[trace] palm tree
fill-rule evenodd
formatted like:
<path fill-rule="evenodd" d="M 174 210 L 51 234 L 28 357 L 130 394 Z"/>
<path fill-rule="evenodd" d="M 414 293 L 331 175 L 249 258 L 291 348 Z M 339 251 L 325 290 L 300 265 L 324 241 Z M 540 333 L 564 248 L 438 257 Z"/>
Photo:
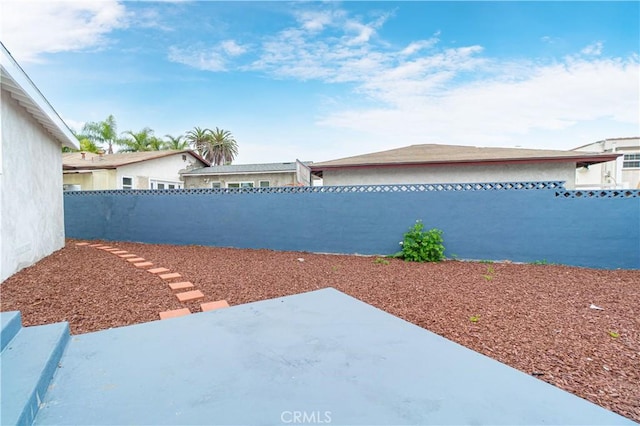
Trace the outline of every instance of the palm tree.
<path fill-rule="evenodd" d="M 217 128 L 213 131 L 209 129 L 203 129 L 196 127 L 187 133 L 186 138 L 197 152 L 203 157 L 215 165 L 229 164 L 234 160 L 238 153 L 237 143 L 230 131 Z"/>
<path fill-rule="evenodd" d="M 76 137 L 79 142 L 79 149 L 75 149 L 67 147 L 62 147 L 62 152 L 86 152 L 97 153 L 102 150 L 96 143 L 92 141 L 85 135 L 76 133 L 75 131 L 72 131 L 73 135 Z"/>
<path fill-rule="evenodd" d="M 131 152 L 148 151 L 153 150 L 153 139 L 157 139 L 153 135 L 153 130 L 147 127 L 137 132 L 129 131 L 124 132 L 124 134 L 128 135 L 128 138 L 119 140 L 117 143 L 125 148 L 120 151 L 125 152 Z"/>
<path fill-rule="evenodd" d="M 210 152 L 211 152 L 209 161 L 213 162 L 216 165 L 227 164 L 231 164 L 232 162 L 238 154 L 238 146 L 230 131 L 217 128 L 213 131 L 210 131 L 211 143 Z"/>
<path fill-rule="evenodd" d="M 149 149 L 153 151 L 158 151 L 168 149 L 167 144 L 166 142 L 161 139 L 151 135 L 149 143 Z"/>
<path fill-rule="evenodd" d="M 186 140 L 201 156 L 205 157 L 209 143 L 210 137 L 209 135 L 210 131 L 209 129 L 202 129 L 199 127 L 194 127 L 194 129 L 186 132 Z"/>
<path fill-rule="evenodd" d="M 165 149 L 176 150 L 183 150 L 188 149 L 189 145 L 189 140 L 182 140 L 184 136 L 182 135 L 175 137 L 168 134 L 164 136 L 168 139 L 165 143 Z"/>
<path fill-rule="evenodd" d="M 88 122 L 83 126 L 82 133 L 88 139 L 96 145 L 101 148 L 103 144 L 107 144 L 108 148 L 107 151 L 108 155 L 113 153 L 113 144 L 120 144 L 117 135 L 117 125 L 113 115 L 109 115 L 106 120 L 98 122 Z"/>

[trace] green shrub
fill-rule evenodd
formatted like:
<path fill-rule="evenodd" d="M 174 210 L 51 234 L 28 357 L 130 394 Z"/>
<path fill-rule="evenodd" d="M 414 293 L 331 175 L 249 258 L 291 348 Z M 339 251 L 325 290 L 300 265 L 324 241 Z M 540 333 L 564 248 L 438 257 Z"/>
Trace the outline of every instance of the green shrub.
<path fill-rule="evenodd" d="M 400 258 L 406 261 L 423 262 L 436 262 L 441 261 L 445 258 L 444 253 L 445 250 L 442 237 L 443 231 L 435 228 L 425 231 L 423 224 L 419 219 L 408 232 L 404 234 L 404 238 L 401 243 L 402 250 L 394 256 Z"/>

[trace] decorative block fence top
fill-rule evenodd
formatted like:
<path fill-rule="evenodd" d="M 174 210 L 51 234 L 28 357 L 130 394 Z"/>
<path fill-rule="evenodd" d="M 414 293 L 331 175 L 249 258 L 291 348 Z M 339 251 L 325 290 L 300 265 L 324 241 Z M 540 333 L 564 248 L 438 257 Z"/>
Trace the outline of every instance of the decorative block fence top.
<path fill-rule="evenodd" d="M 110 190 L 88 191 L 65 191 L 65 196 L 118 195 L 196 195 L 219 194 L 275 194 L 330 193 L 376 193 L 452 191 L 512 191 L 535 190 L 555 190 L 555 196 L 561 198 L 640 198 L 640 190 L 627 189 L 605 190 L 565 190 L 563 181 L 539 181 L 537 182 L 501 182 L 479 183 L 457 183 L 370 185 L 322 186 L 251 188 L 206 188 L 184 189 L 144 190 Z"/>

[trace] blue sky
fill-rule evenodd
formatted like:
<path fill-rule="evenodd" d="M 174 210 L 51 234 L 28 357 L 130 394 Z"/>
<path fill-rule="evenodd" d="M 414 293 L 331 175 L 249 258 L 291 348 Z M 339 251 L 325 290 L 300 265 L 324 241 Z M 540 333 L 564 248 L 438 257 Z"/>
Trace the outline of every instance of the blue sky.
<path fill-rule="evenodd" d="M 292 161 L 296 159 L 322 161 L 420 143 L 563 149 L 569 149 L 602 139 L 640 135 L 640 2 L 330 2 L 96 1 L 2 0 L 0 39 L 68 124 L 78 130 L 85 121 L 99 121 L 113 113 L 121 131 L 152 127 L 158 136 L 179 135 L 195 126 L 230 129 L 239 144 L 237 163 Z"/>

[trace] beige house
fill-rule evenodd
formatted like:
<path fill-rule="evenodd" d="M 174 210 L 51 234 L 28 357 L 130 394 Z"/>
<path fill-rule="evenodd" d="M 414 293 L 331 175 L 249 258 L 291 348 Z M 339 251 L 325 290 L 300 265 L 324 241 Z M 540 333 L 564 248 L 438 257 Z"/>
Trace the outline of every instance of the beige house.
<path fill-rule="evenodd" d="M 65 241 L 61 167 L 62 163 L 61 147 L 78 148 L 78 141 L 51 105 L 2 44 L 0 42 L 0 97 L 1 101 L 0 120 L 1 137 L 0 148 L 0 283 L 21 269 L 33 264 L 64 246 Z"/>
<path fill-rule="evenodd" d="M 254 164 L 245 164 L 213 166 L 182 172 L 186 189 L 195 188 L 246 188 L 296 186 L 309 186 L 313 184 L 309 167 L 313 162 L 303 162 L 296 160 L 295 162 Z"/>
<path fill-rule="evenodd" d="M 179 189 L 184 187 L 180 173 L 189 170 L 206 166 L 211 164 L 195 152 L 190 150 L 164 150 L 157 151 L 105 154 L 99 154 L 76 152 L 63 154 L 63 181 L 65 190 L 101 190 L 124 189 Z"/>
<path fill-rule="evenodd" d="M 310 166 L 312 174 L 323 179 L 325 185 L 409 184 L 414 183 L 472 183 L 495 182 L 556 181 L 564 181 L 567 189 L 575 187 L 576 168 L 615 160 L 621 154 L 611 153 L 586 153 L 571 151 L 546 150 L 511 148 L 488 148 L 467 146 L 424 144 L 378 152 L 324 162 L 315 163 Z"/>
<path fill-rule="evenodd" d="M 583 189 L 640 189 L 640 137 L 627 137 L 623 138 L 614 138 L 602 140 L 572 149 L 578 152 L 591 152 L 611 154 L 615 153 L 620 155 L 617 159 L 584 167 L 578 169 L 576 175 L 576 187 Z"/>

